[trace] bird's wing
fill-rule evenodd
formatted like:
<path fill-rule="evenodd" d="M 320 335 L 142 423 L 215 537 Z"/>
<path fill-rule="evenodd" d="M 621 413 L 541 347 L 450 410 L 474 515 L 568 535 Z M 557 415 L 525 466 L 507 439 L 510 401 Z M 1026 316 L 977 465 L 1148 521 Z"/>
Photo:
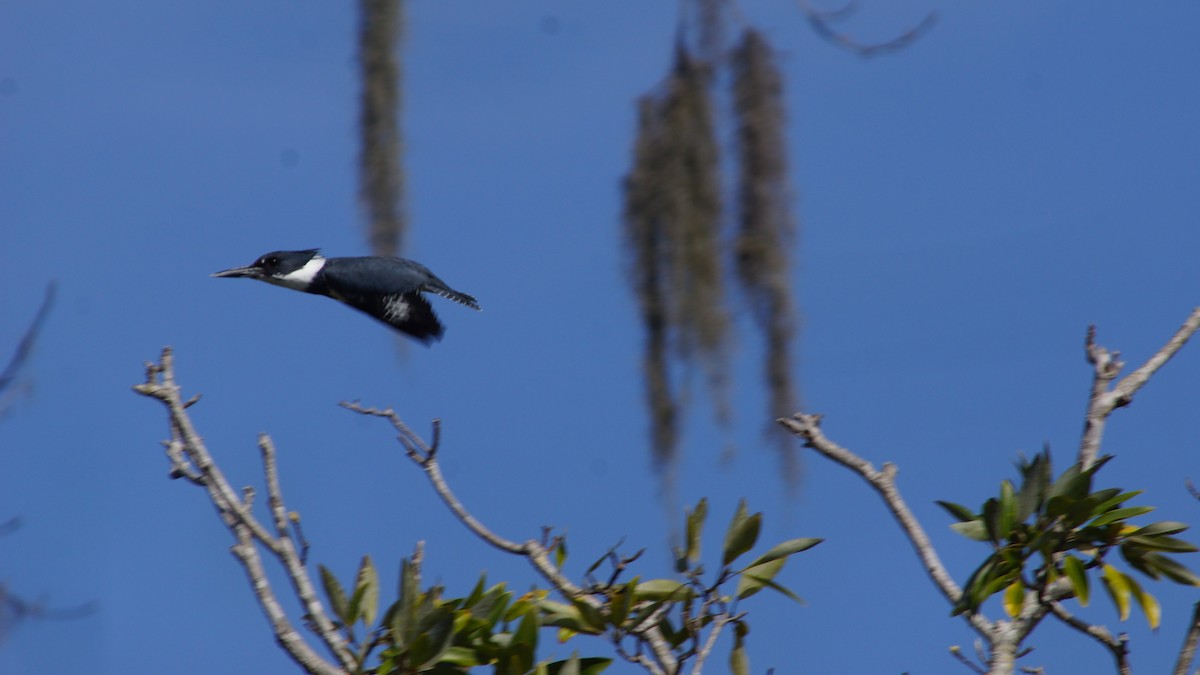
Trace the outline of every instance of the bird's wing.
<path fill-rule="evenodd" d="M 323 281 L 331 296 L 426 344 L 442 338 L 444 328 L 426 299 L 421 295 L 419 285 L 405 278 L 390 279 L 376 275 L 375 279 L 383 279 L 384 285 L 367 286 L 358 280 L 369 277 L 352 274 L 343 274 L 341 266 L 328 267 L 322 271 Z M 388 268 L 381 268 L 385 273 Z"/>
<path fill-rule="evenodd" d="M 386 295 L 360 295 L 337 293 L 332 296 L 390 326 L 426 344 L 442 338 L 444 328 L 426 299 L 418 291 L 413 293 Z"/>

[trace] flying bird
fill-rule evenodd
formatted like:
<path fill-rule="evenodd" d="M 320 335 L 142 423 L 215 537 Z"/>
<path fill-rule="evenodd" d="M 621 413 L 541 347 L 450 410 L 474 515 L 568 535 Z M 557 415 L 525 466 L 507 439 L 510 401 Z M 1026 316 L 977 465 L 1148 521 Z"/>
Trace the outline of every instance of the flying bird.
<path fill-rule="evenodd" d="M 445 329 L 422 293 L 431 293 L 454 301 L 476 310 L 481 309 L 474 297 L 454 290 L 424 266 L 414 261 L 395 257 L 323 257 L 317 249 L 295 251 L 277 251 L 264 254 L 248 266 L 229 269 L 213 273 L 212 277 L 241 277 L 254 279 L 291 289 L 333 298 L 369 315 L 425 344 L 441 339 Z"/>

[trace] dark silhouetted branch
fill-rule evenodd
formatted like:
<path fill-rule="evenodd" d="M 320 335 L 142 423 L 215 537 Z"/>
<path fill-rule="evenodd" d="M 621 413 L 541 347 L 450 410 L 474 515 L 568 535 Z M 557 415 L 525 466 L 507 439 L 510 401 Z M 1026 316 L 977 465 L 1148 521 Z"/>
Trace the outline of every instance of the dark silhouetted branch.
<path fill-rule="evenodd" d="M 929 30 L 936 22 L 937 16 L 935 12 L 930 12 L 917 24 L 889 40 L 872 43 L 862 42 L 845 33 L 834 28 L 833 23 L 848 17 L 857 9 L 857 4 L 852 0 L 842 7 L 835 10 L 818 10 L 812 7 L 807 0 L 798 0 L 798 5 L 814 31 L 834 45 L 864 57 L 875 56 L 897 51 L 909 46 Z"/>
<path fill-rule="evenodd" d="M 19 342 L 9 362 L 0 374 L 0 415 L 4 414 L 8 406 L 9 391 L 17 381 L 17 377 L 24 366 L 30 359 L 39 333 L 48 316 L 53 305 L 57 290 L 56 284 L 52 282 L 47 286 L 44 298 L 34 318 Z"/>

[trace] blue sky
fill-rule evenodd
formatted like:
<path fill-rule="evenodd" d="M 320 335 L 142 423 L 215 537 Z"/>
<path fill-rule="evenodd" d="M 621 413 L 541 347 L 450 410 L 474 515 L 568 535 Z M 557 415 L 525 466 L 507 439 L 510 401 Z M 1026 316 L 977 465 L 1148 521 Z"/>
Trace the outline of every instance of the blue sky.
<path fill-rule="evenodd" d="M 21 516 L 23 527 L 0 544 L 0 576 L 15 593 L 63 607 L 95 600 L 101 608 L 85 620 L 24 622 L 0 646 L 2 673 L 288 672 L 209 504 L 199 489 L 166 479 L 163 411 L 129 390 L 164 344 L 175 347 L 180 382 L 205 396 L 193 418 L 234 484 L 261 484 L 254 435 L 273 434 L 290 507 L 302 512 L 314 559 L 349 577 L 360 555 L 370 552 L 388 577 L 416 540 L 427 541 L 427 577 L 465 594 L 481 571 L 522 588 L 534 579 L 522 565 L 482 546 L 447 515 L 382 424 L 338 409 L 340 399 L 395 406 L 416 429 L 441 416 L 445 474 L 470 508 L 499 532 L 520 540 L 550 523 L 568 531 L 576 573 L 620 538 L 648 550 L 642 575 L 668 574 L 668 524 L 648 466 L 635 308 L 621 274 L 619 178 L 627 167 L 635 99 L 666 72 L 675 13 L 673 3 L 411 2 L 404 95 L 412 243 L 407 253 L 483 304 L 481 314 L 439 302 L 448 333 L 441 345 L 403 349 L 375 323 L 322 299 L 207 276 L 272 249 L 322 246 L 330 256 L 365 253 L 356 201 L 354 25 L 350 2 L 148 3 L 109 0 L 0 4 L 0 288 L 4 288 L 0 345 L 15 345 L 50 279 L 61 291 L 28 374 L 33 388 L 0 423 L 0 517 Z M 866 2 L 846 27 L 866 39 L 884 39 L 936 9 L 940 21 L 924 39 L 899 54 L 864 61 L 821 41 L 790 2 L 745 2 L 743 12 L 778 47 L 786 74 L 791 158 L 803 231 L 795 280 L 804 319 L 798 368 L 806 409 L 826 413 L 826 434 L 869 459 L 899 464 L 901 488 L 961 583 L 986 552 L 951 533 L 935 498 L 977 505 L 993 493 L 1017 454 L 1050 443 L 1062 469 L 1078 441 L 1090 372 L 1081 351 L 1086 325 L 1097 323 L 1101 342 L 1139 363 L 1160 346 L 1196 304 L 1200 158 L 1200 9 L 1193 4 L 968 3 Z M 726 439 L 696 412 L 685 433 L 680 499 L 711 499 L 713 549 L 740 496 L 766 515 L 763 544 L 804 535 L 829 539 L 791 562 L 780 578 L 809 602 L 803 608 L 767 593 L 753 599 L 749 648 L 755 672 L 957 672 L 946 649 L 974 638 L 937 595 L 876 497 L 845 471 L 808 454 L 800 496 L 788 499 L 761 431 L 757 341 L 743 316 L 737 378 L 736 461 L 719 462 Z M 1200 476 L 1194 427 L 1200 359 L 1190 347 L 1174 360 L 1110 426 L 1100 484 L 1142 489 L 1157 519 L 1200 520 L 1183 478 Z M 1139 615 L 1122 625 L 1102 597 L 1084 615 L 1131 635 L 1135 668 L 1162 672 L 1172 661 L 1197 592 L 1166 583 L 1147 584 L 1164 603 L 1163 629 L 1152 635 Z M 1056 672 L 1108 672 L 1108 654 L 1080 635 L 1046 624 L 1027 663 Z M 579 640 L 544 654 L 604 653 L 602 645 Z"/>

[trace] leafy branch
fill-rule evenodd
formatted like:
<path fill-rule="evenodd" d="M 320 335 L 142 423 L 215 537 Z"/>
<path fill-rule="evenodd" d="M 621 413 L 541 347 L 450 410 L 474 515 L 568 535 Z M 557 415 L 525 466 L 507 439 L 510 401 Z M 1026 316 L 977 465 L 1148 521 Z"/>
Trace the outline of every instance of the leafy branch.
<path fill-rule="evenodd" d="M 1096 344 L 1094 327 L 1088 328 L 1085 351 L 1094 373 L 1077 462 L 1054 478 L 1048 451 L 1018 463 L 1020 486 L 1003 480 L 999 494 L 975 510 L 950 502 L 937 502 L 957 520 L 951 527 L 962 535 L 989 544 L 992 550 L 961 588 L 948 573 L 926 532 L 905 502 L 894 480 L 899 470 L 889 462 L 881 469 L 824 436 L 820 415 L 801 413 L 778 421 L 817 452 L 859 475 L 880 495 L 914 549 L 929 577 L 951 606 L 953 615 L 962 616 L 981 637 L 980 660 L 987 670 L 972 664 L 957 646 L 950 652 L 974 671 L 1004 674 L 1015 672 L 1017 659 L 1027 653 L 1022 644 L 1045 617 L 1052 616 L 1099 643 L 1113 655 L 1117 673 L 1131 673 L 1126 638 L 1071 614 L 1062 602 L 1073 597 L 1086 607 L 1097 577 L 1124 621 L 1136 602 L 1152 627 L 1158 627 L 1162 614 L 1157 600 L 1142 588 L 1136 577 L 1113 564 L 1111 553 L 1116 551 L 1130 569 L 1153 580 L 1164 578 L 1189 586 L 1200 586 L 1200 578 L 1173 557 L 1198 550 L 1194 545 L 1174 536 L 1188 528 L 1186 524 L 1165 520 L 1138 526 L 1130 521 L 1151 511 L 1152 507 L 1127 505 L 1142 492 L 1108 488 L 1092 491 L 1093 476 L 1110 458 L 1098 455 L 1108 417 L 1117 409 L 1129 404 L 1140 389 L 1200 328 L 1200 308 L 1195 308 L 1174 335 L 1139 368 L 1118 381 L 1123 365 L 1118 354 Z M 1200 603 L 1174 672 L 1186 673 L 1200 638 Z M 983 602 L 1001 593 L 1005 619 L 990 619 L 984 613 Z"/>
<path fill-rule="evenodd" d="M 341 404 L 358 413 L 387 419 L 397 432 L 407 457 L 422 469 L 435 492 L 467 530 L 498 550 L 525 558 L 548 586 L 516 596 L 503 583 L 490 586 L 482 576 L 468 596 L 446 599 L 443 586 L 421 588 L 422 545 L 401 563 L 398 598 L 381 612 L 381 578 L 371 557 L 363 557 L 351 585 L 344 585 L 329 568 L 318 566 L 322 600 L 307 561 L 309 545 L 299 530 L 300 517 L 285 506 L 273 442 L 265 434 L 259 437 L 268 502 L 269 522 L 254 516 L 254 488 L 234 489 L 219 468 L 187 413 L 200 396 L 184 399 L 175 378 L 172 350 L 164 347 L 159 363 L 146 364 L 146 381 L 133 387 L 137 393 L 162 402 L 168 412 L 170 438 L 163 443 L 173 478 L 181 478 L 204 489 L 235 541 L 232 551 L 245 570 L 254 593 L 281 647 L 309 674 L 368 673 L 376 675 L 423 673 L 464 673 L 472 667 L 491 666 L 497 675 L 563 675 L 600 673 L 613 659 L 577 656 L 555 662 L 537 662 L 538 634 L 543 627 L 557 628 L 560 642 L 580 634 L 604 638 L 621 658 L 657 675 L 699 674 L 724 629 L 733 627 L 732 672 L 749 673 L 745 644 L 750 625 L 740 603 L 766 587 L 798 601 L 798 596 L 775 580 L 788 558 L 820 543 L 820 539 L 795 539 L 779 544 L 747 563 L 741 559 L 757 545 L 763 515 L 740 504 L 727 530 L 716 574 L 707 579 L 699 551 L 708 506 L 704 499 L 687 514 L 685 546 L 675 553 L 679 579 L 624 579 L 641 552 L 625 557 L 613 547 L 588 568 L 581 584 L 566 575 L 567 541 L 544 528 L 541 538 L 515 542 L 496 533 L 471 514 L 447 484 L 439 465 L 440 422 L 434 421 L 430 443 L 413 432 L 394 411 Z M 303 607 L 303 624 L 311 638 L 297 630 L 267 578 L 263 561 L 273 559 L 284 569 L 292 591 Z M 607 575 L 597 576 L 606 561 L 610 568 Z"/>

